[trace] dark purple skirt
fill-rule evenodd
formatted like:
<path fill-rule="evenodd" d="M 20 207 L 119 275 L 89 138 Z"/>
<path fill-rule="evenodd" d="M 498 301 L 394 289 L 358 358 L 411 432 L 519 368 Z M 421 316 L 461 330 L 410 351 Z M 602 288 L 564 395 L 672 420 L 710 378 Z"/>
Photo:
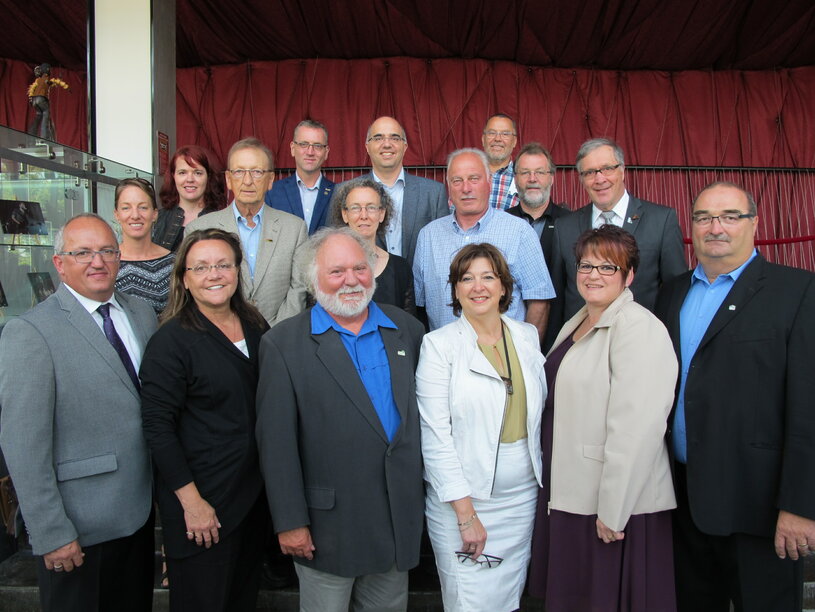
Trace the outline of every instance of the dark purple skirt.
<path fill-rule="evenodd" d="M 605 545 L 596 535 L 596 515 L 578 515 L 554 510 L 547 514 L 550 487 L 549 470 L 544 469 L 543 484 L 539 497 L 533 538 L 528 590 L 531 595 L 544 599 L 546 612 L 676 612 L 672 546 L 671 511 L 631 516 L 624 530 L 625 539 Z M 573 342 L 568 339 L 549 355 L 546 365 L 547 383 L 549 392 L 542 422 L 542 456 L 544 466 L 551 466 L 554 406 L 553 398 L 554 380 L 561 361 Z"/>

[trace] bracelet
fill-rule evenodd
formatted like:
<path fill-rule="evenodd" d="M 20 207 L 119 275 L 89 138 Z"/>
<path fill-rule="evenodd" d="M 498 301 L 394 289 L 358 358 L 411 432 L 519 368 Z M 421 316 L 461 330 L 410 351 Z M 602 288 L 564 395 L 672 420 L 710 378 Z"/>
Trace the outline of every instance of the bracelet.
<path fill-rule="evenodd" d="M 474 512 L 472 516 L 467 520 L 463 522 L 458 522 L 457 524 L 458 526 L 460 531 L 463 531 L 472 526 L 474 520 L 477 516 L 477 513 Z"/>

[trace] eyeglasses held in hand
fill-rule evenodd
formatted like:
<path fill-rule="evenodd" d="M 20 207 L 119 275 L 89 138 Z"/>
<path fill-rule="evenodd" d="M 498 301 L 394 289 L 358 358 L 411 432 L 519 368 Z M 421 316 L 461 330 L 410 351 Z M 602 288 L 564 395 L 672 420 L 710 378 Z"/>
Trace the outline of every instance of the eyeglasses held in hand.
<path fill-rule="evenodd" d="M 472 558 L 471 554 L 463 551 L 457 551 L 455 552 L 458 562 L 467 565 L 479 565 L 482 567 L 491 568 L 498 567 L 503 562 L 503 558 L 486 554 L 481 554 L 478 558 L 474 559 Z"/>

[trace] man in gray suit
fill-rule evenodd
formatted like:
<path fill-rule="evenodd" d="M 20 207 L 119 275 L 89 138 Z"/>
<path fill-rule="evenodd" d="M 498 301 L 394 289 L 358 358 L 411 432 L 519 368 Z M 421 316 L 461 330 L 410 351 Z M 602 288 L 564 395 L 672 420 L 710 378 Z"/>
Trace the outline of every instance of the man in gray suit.
<path fill-rule="evenodd" d="M 294 274 L 293 262 L 296 249 L 308 238 L 305 222 L 299 217 L 264 205 L 264 199 L 274 180 L 274 165 L 272 153 L 262 142 L 253 137 L 236 142 L 229 151 L 225 174 L 227 187 L 232 191 L 234 199 L 231 205 L 222 210 L 199 217 L 187 225 L 185 234 L 201 229 L 217 228 L 237 234 L 240 238 L 244 256 L 241 266 L 241 282 L 246 299 L 255 305 L 270 325 L 300 312 L 305 307 L 305 288 L 299 275 Z"/>
<path fill-rule="evenodd" d="M 373 271 L 376 255 L 366 242 L 349 228 L 322 228 L 311 238 L 304 249 L 302 265 L 318 305 L 274 327 L 261 340 L 256 434 L 274 528 L 283 553 L 293 555 L 300 582 L 300 611 L 325 612 L 355 610 L 397 611 L 407 607 L 407 570 L 418 564 L 423 518 L 423 489 L 419 426 L 414 377 L 423 330 L 417 320 L 400 309 L 370 302 L 375 288 Z"/>
<path fill-rule="evenodd" d="M 410 174 L 405 171 L 403 161 L 408 145 L 404 128 L 392 117 L 383 116 L 375 120 L 368 129 L 365 144 L 372 166 L 370 177 L 383 185 L 393 201 L 394 211 L 382 245 L 388 252 L 404 257 L 412 267 L 418 233 L 429 222 L 449 214 L 448 199 L 443 185 L 439 182 Z"/>
<path fill-rule="evenodd" d="M 551 265 L 552 279 L 558 297 L 553 301 L 548 331 L 544 346 L 547 351 L 563 324 L 581 308 L 584 302 L 577 291 L 576 280 L 576 263 L 573 248 L 578 237 L 587 230 L 608 223 L 615 224 L 635 236 L 640 254 L 640 261 L 631 288 L 636 302 L 653 311 L 659 286 L 688 269 L 683 240 L 676 213 L 673 209 L 631 196 L 626 189 L 624 154 L 618 144 L 609 139 L 595 138 L 582 143 L 577 155 L 576 165 L 580 180 L 590 199 L 591 203 L 558 220 L 555 226 Z"/>
<path fill-rule="evenodd" d="M 51 297 L 7 324 L 0 340 L 0 443 L 16 488 L 38 566 L 41 604 L 45 611 L 123 610 L 130 611 L 150 610 L 152 602 L 153 528 L 150 460 L 142 432 L 138 378 L 136 374 L 146 342 L 157 326 L 154 312 L 147 302 L 113 291 L 119 264 L 119 247 L 111 227 L 97 215 L 85 214 L 70 219 L 55 239 L 54 264 L 63 283 Z"/>

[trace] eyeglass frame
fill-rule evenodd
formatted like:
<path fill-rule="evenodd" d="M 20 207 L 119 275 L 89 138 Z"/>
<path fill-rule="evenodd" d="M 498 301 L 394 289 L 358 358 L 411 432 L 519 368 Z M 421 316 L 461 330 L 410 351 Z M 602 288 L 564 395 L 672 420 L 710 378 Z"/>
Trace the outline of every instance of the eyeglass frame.
<path fill-rule="evenodd" d="M 274 170 L 262 169 L 251 169 L 238 168 L 226 170 L 232 175 L 232 177 L 238 180 L 242 180 L 248 172 L 253 181 L 257 181 L 262 179 L 266 173 L 274 173 Z"/>
<path fill-rule="evenodd" d="M 556 171 L 552 170 L 548 170 L 536 169 L 534 170 L 530 170 L 516 171 L 514 175 L 520 176 L 524 178 L 535 176 L 545 177 L 547 175 L 554 175 Z"/>
<path fill-rule="evenodd" d="M 612 276 L 622 269 L 621 265 L 607 264 L 593 265 L 586 262 L 577 262 L 575 266 L 577 273 L 587 275 L 592 273 L 592 271 L 596 269 L 598 273 L 603 276 Z M 609 273 L 601 271 L 601 268 L 613 268 L 613 271 Z M 581 267 L 590 268 L 581 270 Z"/>
<path fill-rule="evenodd" d="M 712 224 L 714 219 L 718 220 L 721 226 L 734 226 L 741 220 L 745 218 L 752 218 L 758 216 L 754 213 L 724 213 L 719 215 L 710 215 L 706 214 L 697 216 L 692 214 L 691 219 L 692 223 L 700 227 L 706 227 Z M 721 219 L 732 219 L 730 220 L 723 220 Z"/>
<path fill-rule="evenodd" d="M 62 251 L 55 254 L 59 256 L 71 255 L 77 263 L 88 264 L 92 262 L 96 255 L 100 256 L 103 262 L 108 262 L 108 263 L 119 260 L 122 252 L 118 249 L 112 249 L 108 248 L 99 250 L 85 249 L 74 251 Z M 90 258 L 86 261 L 82 261 L 87 254 L 90 254 Z M 110 254 L 108 258 L 104 257 L 106 253 Z"/>
<path fill-rule="evenodd" d="M 615 171 L 623 165 L 622 163 L 618 163 L 610 166 L 604 166 L 600 168 L 589 170 L 581 171 L 577 172 L 582 181 L 583 180 L 594 179 L 598 173 L 602 174 L 605 177 L 611 176 L 613 173 Z"/>
<path fill-rule="evenodd" d="M 315 152 L 320 153 L 328 149 L 328 143 L 315 143 L 304 141 L 292 141 L 292 144 L 296 145 L 299 149 L 306 152 L 309 148 L 313 148 Z"/>
<path fill-rule="evenodd" d="M 498 137 L 502 139 L 508 139 L 517 136 L 516 132 L 508 131 L 488 130 L 484 130 L 482 134 L 489 138 L 494 139 Z"/>
<path fill-rule="evenodd" d="M 354 205 L 350 206 L 344 205 L 342 208 L 350 214 L 356 215 L 361 214 L 363 208 L 365 209 L 369 215 L 373 215 L 385 208 L 381 205 L 368 205 L 364 206 Z"/>
<path fill-rule="evenodd" d="M 206 265 L 202 264 L 191 267 L 184 267 L 184 271 L 191 271 L 194 275 L 199 276 L 206 274 L 214 268 L 218 271 L 227 272 L 236 269 L 238 266 L 234 263 L 220 263 L 216 264 Z"/>
<path fill-rule="evenodd" d="M 459 563 L 464 564 L 468 562 L 482 566 L 486 566 L 488 570 L 499 566 L 503 562 L 504 558 L 484 553 L 479 554 L 479 558 L 473 559 L 470 553 L 463 551 L 455 551 L 455 554 Z M 484 561 L 480 560 L 480 557 L 484 557 Z"/>
<path fill-rule="evenodd" d="M 381 144 L 387 141 L 394 144 L 407 143 L 407 139 L 403 136 L 398 134 L 382 135 L 384 134 L 376 134 L 369 137 L 366 142 L 370 143 Z"/>

